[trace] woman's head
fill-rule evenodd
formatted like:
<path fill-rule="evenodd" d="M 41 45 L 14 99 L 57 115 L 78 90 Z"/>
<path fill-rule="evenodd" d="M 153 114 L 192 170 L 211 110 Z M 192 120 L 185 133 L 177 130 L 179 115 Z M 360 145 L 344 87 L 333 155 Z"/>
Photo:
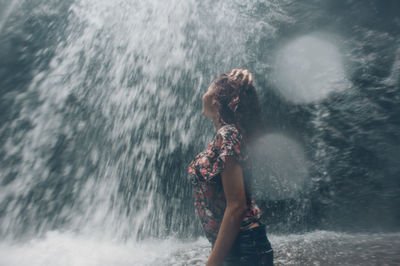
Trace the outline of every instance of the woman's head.
<path fill-rule="evenodd" d="M 232 76 L 228 74 L 221 74 L 212 82 L 207 91 L 203 96 L 203 115 L 217 120 L 221 124 L 234 124 L 242 134 L 247 142 L 251 142 L 259 136 L 265 133 L 265 126 L 261 117 L 261 110 L 256 90 L 252 84 L 248 85 L 243 83 L 240 76 L 236 79 Z"/>

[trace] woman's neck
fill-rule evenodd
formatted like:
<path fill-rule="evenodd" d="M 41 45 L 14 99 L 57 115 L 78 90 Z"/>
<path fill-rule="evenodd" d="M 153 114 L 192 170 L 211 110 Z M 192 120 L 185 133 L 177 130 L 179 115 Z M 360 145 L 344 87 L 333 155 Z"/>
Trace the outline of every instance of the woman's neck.
<path fill-rule="evenodd" d="M 219 119 L 217 118 L 213 118 L 213 123 L 215 127 L 217 132 L 218 132 L 220 128 L 228 124 L 219 122 Z"/>

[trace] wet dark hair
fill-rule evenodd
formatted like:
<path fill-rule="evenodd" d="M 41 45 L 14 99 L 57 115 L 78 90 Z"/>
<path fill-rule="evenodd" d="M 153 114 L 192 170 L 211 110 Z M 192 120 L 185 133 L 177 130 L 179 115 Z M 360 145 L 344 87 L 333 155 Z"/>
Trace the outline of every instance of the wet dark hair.
<path fill-rule="evenodd" d="M 230 74 L 225 73 L 218 76 L 213 82 L 215 93 L 215 97 L 220 104 L 219 113 L 219 122 L 222 124 L 234 124 L 243 137 L 246 143 L 251 143 L 266 133 L 266 127 L 262 118 L 262 112 L 257 93 L 254 86 L 252 84 L 248 86 L 241 83 L 241 73 L 236 81 Z"/>

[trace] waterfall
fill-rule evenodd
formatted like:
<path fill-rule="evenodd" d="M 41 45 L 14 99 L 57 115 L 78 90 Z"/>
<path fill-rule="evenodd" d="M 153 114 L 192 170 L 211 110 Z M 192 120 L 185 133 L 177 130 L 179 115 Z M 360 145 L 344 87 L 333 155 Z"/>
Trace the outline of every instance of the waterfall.
<path fill-rule="evenodd" d="M 215 132 L 212 122 L 201 115 L 201 97 L 215 77 L 234 68 L 246 68 L 254 73 L 254 81 L 269 132 L 253 148 L 255 200 L 264 212 L 263 221 L 280 258 L 277 265 L 298 262 L 328 264 L 336 259 L 330 255 L 318 258 L 317 253 L 332 254 L 330 242 L 349 250 L 354 250 L 352 243 L 363 243 L 384 250 L 391 260 L 397 257 L 391 253 L 398 242 L 400 190 L 398 185 L 400 145 L 399 96 L 399 4 L 394 0 L 385 4 L 371 0 L 360 3 L 350 1 L 236 0 L 232 1 L 160 0 L 66 0 L 0 0 L 0 237 L 0 265 L 186 265 L 204 264 L 209 250 L 194 209 L 190 182 L 187 177 L 187 164 L 205 148 Z M 314 249 L 314 255 L 301 254 L 294 260 L 292 246 Z M 379 251 L 358 256 L 359 261 L 379 262 Z M 343 262 L 354 266 L 350 254 Z M 395 232 L 386 235 L 377 232 Z"/>
<path fill-rule="evenodd" d="M 69 230 L 87 234 L 101 234 L 124 239 L 168 235 L 172 233 L 190 234 L 197 225 L 192 210 L 191 188 L 186 178 L 189 148 L 199 150 L 212 134 L 211 127 L 207 135 L 200 131 L 201 125 L 208 122 L 200 116 L 201 96 L 216 73 L 228 71 L 235 62 L 242 62 L 246 59 L 245 44 L 248 34 L 243 29 L 247 26 L 235 23 L 245 21 L 240 16 L 240 2 L 211 4 L 192 1 L 105 1 L 82 0 L 72 2 L 63 9 L 58 8 L 55 2 L 41 3 L 33 9 L 32 20 L 42 20 L 47 27 L 63 17 L 66 24 L 58 27 L 64 32 L 56 34 L 57 28 L 50 28 L 49 36 L 55 41 L 35 52 L 34 60 L 51 50 L 47 64 L 41 67 L 32 66 L 32 79 L 17 96 L 13 90 L 8 93 L 15 103 L 10 108 L 18 114 L 13 120 L 3 123 L 2 130 L 6 135 L 2 147 L 4 153 L 2 178 L 6 184 L 0 200 L 7 214 L 1 217 L 0 234 L 10 236 L 43 234 L 49 230 Z M 262 27 L 266 26 L 271 14 L 262 21 Z M 211 28 L 211 16 L 219 26 Z M 28 41 L 35 37 L 35 32 L 27 34 Z M 228 60 L 233 53 L 236 59 Z M 200 142 L 192 143 L 198 137 Z"/>

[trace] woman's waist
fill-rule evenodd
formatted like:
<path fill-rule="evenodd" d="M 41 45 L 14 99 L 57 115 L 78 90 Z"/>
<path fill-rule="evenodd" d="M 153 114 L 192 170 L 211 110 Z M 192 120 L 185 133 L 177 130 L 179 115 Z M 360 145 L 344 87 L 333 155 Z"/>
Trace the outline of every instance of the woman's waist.
<path fill-rule="evenodd" d="M 258 222 L 254 222 L 250 228 L 243 230 L 239 231 L 239 232 L 236 238 L 232 247 L 231 253 L 234 254 L 238 254 L 237 251 L 239 251 L 241 246 L 245 245 L 249 240 L 252 244 L 254 240 L 255 241 L 264 241 L 267 239 L 266 226 L 265 224 L 259 221 Z M 215 242 L 212 242 L 212 246 L 214 246 Z"/>
<path fill-rule="evenodd" d="M 252 227 L 245 230 L 241 230 L 238 234 L 234 245 L 236 246 L 240 246 L 250 241 L 250 242 L 257 241 L 264 241 L 266 237 L 267 233 L 266 232 L 266 225 L 261 222 L 255 222 L 253 226 Z"/>
<path fill-rule="evenodd" d="M 250 226 L 254 226 L 253 224 L 258 222 L 260 221 L 262 216 L 262 212 L 261 210 L 253 201 L 252 203 L 248 205 L 247 210 L 245 211 L 243 220 L 241 225 L 241 229 L 243 226 L 243 229 L 249 228 Z"/>
<path fill-rule="evenodd" d="M 249 229 L 254 228 L 261 225 L 260 221 L 257 219 L 254 218 L 250 220 L 246 220 L 241 223 L 240 227 L 240 231 L 244 231 Z"/>

